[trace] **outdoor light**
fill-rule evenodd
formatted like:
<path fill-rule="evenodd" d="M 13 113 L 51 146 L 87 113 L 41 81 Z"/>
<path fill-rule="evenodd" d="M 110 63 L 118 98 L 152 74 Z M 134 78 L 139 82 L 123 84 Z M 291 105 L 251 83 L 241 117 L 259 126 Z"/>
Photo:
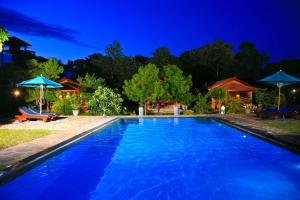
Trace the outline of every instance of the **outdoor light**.
<path fill-rule="evenodd" d="M 238 94 L 236 94 L 236 98 L 240 98 L 240 95 Z"/>
<path fill-rule="evenodd" d="M 19 90 L 15 90 L 14 93 L 14 94 L 17 98 L 20 94 L 20 91 Z"/>
<path fill-rule="evenodd" d="M 296 93 L 296 89 L 293 89 L 292 92 L 295 93 Z"/>

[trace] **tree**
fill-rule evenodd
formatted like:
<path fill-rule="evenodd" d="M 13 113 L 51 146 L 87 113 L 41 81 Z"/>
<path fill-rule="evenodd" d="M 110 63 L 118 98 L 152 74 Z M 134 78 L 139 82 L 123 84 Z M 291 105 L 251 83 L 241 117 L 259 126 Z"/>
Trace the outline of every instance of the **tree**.
<path fill-rule="evenodd" d="M 115 93 L 112 89 L 103 86 L 99 86 L 97 90 L 94 93 L 92 97 L 89 101 L 88 103 L 90 108 L 91 108 L 92 113 L 99 115 L 113 115 L 120 114 L 121 110 L 122 99 L 120 94 Z"/>
<path fill-rule="evenodd" d="M 182 53 L 179 58 L 180 62 L 181 69 L 182 69 L 185 75 L 191 74 L 194 76 L 192 77 L 194 89 L 206 89 L 209 84 L 217 80 L 225 78 L 232 75 L 234 64 L 234 54 L 230 44 L 216 39 L 213 43 L 205 45 L 205 46 Z"/>
<path fill-rule="evenodd" d="M 166 65 L 171 64 L 178 64 L 178 62 L 177 58 L 173 55 L 171 53 L 167 47 L 159 47 L 161 48 L 157 48 L 153 53 L 152 56 L 149 60 L 149 62 L 155 64 L 160 68 L 161 68 Z"/>
<path fill-rule="evenodd" d="M 55 58 L 51 58 L 44 62 L 39 62 L 35 59 L 32 59 L 27 62 L 27 66 L 29 67 L 29 75 L 32 77 L 39 76 L 37 75 L 42 75 L 47 78 L 53 80 L 57 80 L 64 71 L 64 69 L 58 62 Z M 54 91 L 45 89 L 45 93 L 44 95 L 46 102 L 48 112 L 50 109 L 50 102 L 54 102 L 56 99 Z M 36 104 L 38 101 L 36 91 L 32 90 L 28 90 L 28 96 L 27 101 L 31 101 L 35 100 Z"/>
<path fill-rule="evenodd" d="M 83 93 L 93 93 L 99 86 L 103 86 L 104 84 L 104 79 L 100 78 L 97 78 L 94 74 L 90 75 L 89 73 L 86 73 L 85 76 L 79 76 L 77 79 L 78 82 L 80 86 L 80 91 Z"/>
<path fill-rule="evenodd" d="M 183 74 L 182 70 L 181 70 L 175 65 L 168 65 L 164 67 L 163 68 L 163 83 L 166 93 L 167 91 L 168 100 L 171 100 L 175 102 L 175 103 L 184 101 L 184 100 L 190 96 L 190 88 L 192 85 L 192 76 L 190 75 L 186 77 Z"/>
<path fill-rule="evenodd" d="M 2 52 L 3 48 L 3 43 L 9 39 L 6 31 L 4 28 L 0 27 L 0 54 Z"/>
<path fill-rule="evenodd" d="M 260 74 L 262 70 L 262 68 L 266 63 L 269 60 L 267 55 L 265 54 L 267 53 L 261 53 L 256 49 L 255 45 L 250 42 L 242 42 L 239 46 L 239 50 L 235 56 L 235 60 L 237 61 L 237 76 L 243 80 L 251 82 L 255 82 L 256 81 L 260 78 Z"/>
<path fill-rule="evenodd" d="M 208 103 L 208 97 L 207 95 L 203 95 L 199 92 L 196 98 L 196 102 L 195 103 L 194 108 L 193 108 L 196 113 L 203 114 L 209 113 L 210 107 L 210 105 Z"/>
<path fill-rule="evenodd" d="M 124 90 L 124 94 L 131 100 L 145 106 L 145 114 L 146 112 L 147 104 L 151 102 L 155 102 L 163 97 L 165 93 L 164 86 L 163 88 L 162 82 L 159 78 L 159 70 L 155 64 L 149 64 L 145 66 L 140 68 L 137 73 L 133 76 L 131 80 L 125 80 L 123 88 Z"/>
<path fill-rule="evenodd" d="M 218 87 L 220 88 L 215 88 L 209 91 L 207 95 L 217 100 L 218 100 L 219 110 L 219 114 L 221 111 L 221 105 L 228 95 L 228 94 L 224 87 Z"/>
<path fill-rule="evenodd" d="M 220 79 L 225 78 L 227 70 L 234 62 L 234 55 L 230 44 L 222 41 L 220 40 L 215 40 L 214 43 L 206 45 L 202 48 L 199 51 L 199 59 L 200 65 L 204 66 L 213 72 L 213 79 L 217 80 Z"/>
<path fill-rule="evenodd" d="M 58 62 L 55 58 L 51 58 L 44 62 L 38 62 L 37 60 L 33 59 L 29 60 L 27 63 L 27 64 L 29 67 L 30 68 L 29 71 L 32 77 L 39 76 L 37 75 L 42 75 L 47 78 L 53 80 L 57 80 L 64 71 L 64 69 Z"/>

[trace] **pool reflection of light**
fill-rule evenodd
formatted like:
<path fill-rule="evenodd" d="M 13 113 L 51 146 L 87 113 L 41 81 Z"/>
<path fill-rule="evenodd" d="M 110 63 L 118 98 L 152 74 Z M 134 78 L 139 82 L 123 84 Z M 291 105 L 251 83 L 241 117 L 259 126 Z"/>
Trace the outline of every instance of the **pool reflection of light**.
<path fill-rule="evenodd" d="M 248 136 L 244 135 L 241 137 L 245 138 Z"/>
<path fill-rule="evenodd" d="M 179 118 L 174 118 L 174 124 L 176 127 L 179 123 Z"/>
<path fill-rule="evenodd" d="M 143 125 L 144 123 L 144 119 L 143 118 L 139 118 L 139 125 Z"/>
<path fill-rule="evenodd" d="M 299 170 L 300 170 L 300 164 L 295 165 L 295 168 Z"/>

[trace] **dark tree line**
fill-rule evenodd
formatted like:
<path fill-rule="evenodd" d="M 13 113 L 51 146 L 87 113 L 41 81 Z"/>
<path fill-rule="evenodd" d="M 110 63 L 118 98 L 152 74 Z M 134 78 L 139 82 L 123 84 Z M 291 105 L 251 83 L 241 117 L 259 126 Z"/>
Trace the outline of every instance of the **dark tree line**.
<path fill-rule="evenodd" d="M 129 80 L 138 71 L 139 67 L 151 63 L 155 64 L 159 68 L 171 64 L 177 65 L 183 71 L 184 75 L 192 75 L 193 91 L 200 90 L 206 90 L 208 86 L 216 81 L 233 76 L 235 76 L 250 83 L 257 85 L 257 80 L 281 69 L 297 77 L 300 77 L 300 59 L 293 59 L 283 60 L 277 63 L 269 64 L 269 58 L 265 52 L 260 52 L 252 42 L 241 42 L 236 52 L 233 51 L 232 45 L 221 40 L 215 40 L 215 41 L 202 47 L 186 51 L 178 56 L 173 55 L 167 47 L 161 47 L 156 49 L 149 58 L 141 55 L 131 56 L 125 55 L 121 45 L 118 41 L 114 41 L 105 48 L 105 54 L 95 53 L 85 58 L 69 61 L 64 65 L 60 61 L 60 65 L 64 66 L 64 75 L 71 75 L 72 80 L 76 80 L 79 75 L 83 77 L 86 73 L 93 74 L 99 78 L 103 78 L 107 86 L 121 91 L 125 80 Z M 33 57 L 28 57 L 27 59 L 15 60 L 0 69 L 1 99 L 0 108 L 1 114 L 16 110 L 14 106 L 9 106 L 14 100 L 11 94 L 15 87 L 15 84 L 26 79 L 30 78 L 28 72 L 29 68 L 27 64 L 28 60 L 33 59 Z M 34 57 L 37 61 L 42 62 L 47 60 L 42 57 Z"/>

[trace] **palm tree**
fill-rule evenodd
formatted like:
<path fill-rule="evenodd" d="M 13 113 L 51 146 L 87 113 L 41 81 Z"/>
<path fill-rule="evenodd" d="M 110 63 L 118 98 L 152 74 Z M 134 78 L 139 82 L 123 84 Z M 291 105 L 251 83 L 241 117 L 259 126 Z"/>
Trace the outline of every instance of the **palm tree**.
<path fill-rule="evenodd" d="M 3 43 L 9 39 L 6 31 L 4 28 L 0 27 L 0 54 L 2 52 L 3 48 Z"/>

